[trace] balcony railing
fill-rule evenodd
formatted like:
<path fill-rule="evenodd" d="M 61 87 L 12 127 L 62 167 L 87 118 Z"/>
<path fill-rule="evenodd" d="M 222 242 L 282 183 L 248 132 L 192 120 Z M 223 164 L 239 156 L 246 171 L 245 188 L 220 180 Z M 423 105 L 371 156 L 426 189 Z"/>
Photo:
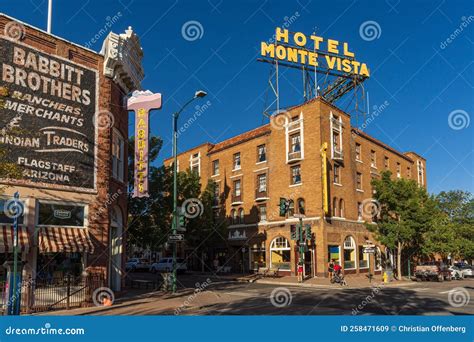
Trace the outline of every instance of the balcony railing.
<path fill-rule="evenodd" d="M 268 197 L 268 193 L 267 190 L 264 190 L 262 191 L 258 189 L 256 189 L 255 194 L 255 196 L 256 200 L 260 200 L 264 199 Z"/>
<path fill-rule="evenodd" d="M 238 202 L 242 202 L 242 194 L 237 195 L 233 194 L 231 196 L 232 203 Z"/>
<path fill-rule="evenodd" d="M 298 129 L 301 127 L 301 121 L 299 120 L 295 121 L 292 121 L 288 123 L 288 130 L 290 131 Z"/>
<path fill-rule="evenodd" d="M 300 160 L 301 158 L 301 151 L 296 151 L 298 152 L 289 152 L 288 155 L 288 161 Z"/>

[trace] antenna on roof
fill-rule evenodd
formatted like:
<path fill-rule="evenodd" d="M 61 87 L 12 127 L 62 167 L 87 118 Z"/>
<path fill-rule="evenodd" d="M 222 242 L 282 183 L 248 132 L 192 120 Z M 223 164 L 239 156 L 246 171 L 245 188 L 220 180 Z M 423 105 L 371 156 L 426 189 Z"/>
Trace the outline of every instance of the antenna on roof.
<path fill-rule="evenodd" d="M 52 0 L 48 0 L 48 8 L 47 25 L 47 33 L 51 34 L 51 29 L 52 11 Z"/>

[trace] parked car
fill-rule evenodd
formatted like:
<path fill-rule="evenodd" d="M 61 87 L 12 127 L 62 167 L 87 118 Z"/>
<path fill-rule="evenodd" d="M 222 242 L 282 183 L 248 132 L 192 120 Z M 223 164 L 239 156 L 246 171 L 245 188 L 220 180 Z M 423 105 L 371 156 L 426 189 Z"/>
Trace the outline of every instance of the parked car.
<path fill-rule="evenodd" d="M 417 281 L 428 280 L 436 280 L 438 281 L 451 280 L 451 271 L 443 263 L 437 262 L 428 262 L 423 264 L 415 266 L 415 276 Z"/>
<path fill-rule="evenodd" d="M 454 265 L 459 268 L 464 278 L 471 277 L 473 277 L 473 273 L 472 266 L 469 265 L 465 263 L 455 263 Z"/>
<path fill-rule="evenodd" d="M 126 271 L 148 271 L 150 268 L 150 264 L 148 260 L 147 259 L 137 258 L 130 258 L 126 263 L 125 267 Z"/>
<path fill-rule="evenodd" d="M 451 279 L 456 280 L 460 280 L 464 278 L 464 277 L 461 270 L 456 266 L 450 266 L 449 269 L 451 273 Z"/>
<path fill-rule="evenodd" d="M 154 263 L 151 265 L 150 270 L 152 273 L 161 272 L 168 272 L 172 271 L 173 267 L 173 258 L 163 258 L 158 261 L 159 262 Z M 177 268 L 176 268 L 178 273 L 185 273 L 187 270 L 187 265 L 185 260 L 181 258 L 177 258 L 176 260 Z"/>

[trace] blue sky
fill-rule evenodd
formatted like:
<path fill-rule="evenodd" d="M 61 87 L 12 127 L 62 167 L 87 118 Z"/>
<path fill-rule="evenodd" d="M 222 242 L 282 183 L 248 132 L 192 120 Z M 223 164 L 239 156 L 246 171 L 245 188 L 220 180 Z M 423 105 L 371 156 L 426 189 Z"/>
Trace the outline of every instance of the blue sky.
<path fill-rule="evenodd" d="M 274 33 L 275 27 L 291 22 L 290 30 L 309 34 L 315 30 L 321 36 L 347 42 L 359 60 L 366 62 L 371 70 L 371 77 L 364 85 L 370 96 L 370 107 L 388 104 L 378 117 L 367 126 L 365 131 L 400 151 L 416 151 L 427 159 L 428 188 L 430 192 L 454 189 L 474 190 L 474 158 L 473 154 L 474 130 L 474 65 L 474 1 L 448 1 L 350 1 L 335 0 L 330 2 L 313 0 L 281 1 L 164 0 L 76 1 L 54 0 L 52 33 L 85 46 L 106 24 L 109 17 L 120 17 L 110 28 L 120 34 L 130 25 L 140 37 L 145 56 L 143 62 L 146 75 L 142 88 L 163 93 L 164 107 L 152 114 L 152 133 L 163 137 L 165 143 L 159 161 L 171 154 L 171 113 L 192 96 L 197 88 L 206 90 L 210 95 L 199 104 L 210 103 L 198 119 L 180 137 L 180 151 L 207 141 L 216 143 L 267 122 L 263 114 L 270 66 L 256 61 L 261 41 L 267 41 Z M 0 4 L 0 11 L 43 29 L 46 25 L 47 0 L 4 1 Z M 300 73 L 288 69 L 280 80 L 282 105 L 293 105 L 302 102 Z M 366 41 L 360 33 L 361 24 L 374 20 L 380 29 L 376 39 Z M 186 40 L 181 29 L 190 21 L 197 21 L 202 28 L 197 40 Z M 198 109 L 190 107 L 183 115 L 182 123 Z M 92 48 L 98 52 L 105 34 Z"/>

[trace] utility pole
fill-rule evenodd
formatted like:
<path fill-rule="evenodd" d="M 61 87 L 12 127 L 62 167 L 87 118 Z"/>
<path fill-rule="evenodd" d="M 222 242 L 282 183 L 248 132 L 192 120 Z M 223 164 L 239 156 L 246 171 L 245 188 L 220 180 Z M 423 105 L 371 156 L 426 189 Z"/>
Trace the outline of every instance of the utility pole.
<path fill-rule="evenodd" d="M 17 294 L 17 288 L 18 284 L 17 283 L 18 261 L 18 216 L 20 215 L 19 196 L 18 190 L 14 195 L 14 204 L 13 225 L 14 231 L 13 252 L 14 256 L 13 265 L 13 273 L 12 296 L 12 314 L 18 314 L 16 309 L 17 305 L 16 303 L 18 295 Z"/>

